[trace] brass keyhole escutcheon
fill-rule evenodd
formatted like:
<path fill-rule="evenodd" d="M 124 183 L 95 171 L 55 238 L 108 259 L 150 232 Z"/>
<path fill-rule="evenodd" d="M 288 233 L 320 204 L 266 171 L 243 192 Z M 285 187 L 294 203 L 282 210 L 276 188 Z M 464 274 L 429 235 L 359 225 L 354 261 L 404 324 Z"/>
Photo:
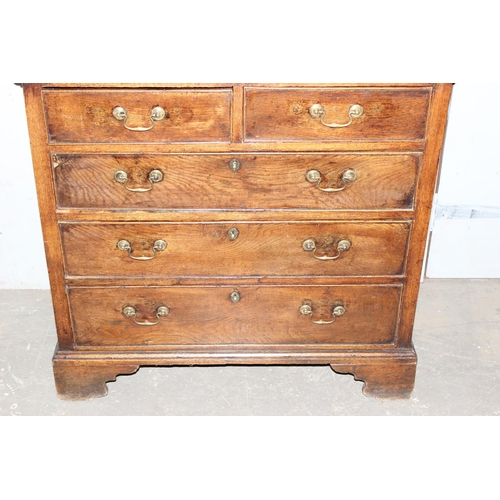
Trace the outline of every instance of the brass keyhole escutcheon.
<path fill-rule="evenodd" d="M 228 238 L 232 241 L 236 240 L 238 237 L 240 233 L 239 233 L 238 229 L 233 227 L 227 231 Z"/>
<path fill-rule="evenodd" d="M 241 298 L 240 293 L 236 290 L 234 290 L 230 295 L 230 300 L 234 303 L 235 303 L 239 302 Z"/>
<path fill-rule="evenodd" d="M 231 159 L 229 163 L 229 167 L 231 170 L 235 172 L 239 170 L 241 165 L 239 160 L 235 159 Z"/>

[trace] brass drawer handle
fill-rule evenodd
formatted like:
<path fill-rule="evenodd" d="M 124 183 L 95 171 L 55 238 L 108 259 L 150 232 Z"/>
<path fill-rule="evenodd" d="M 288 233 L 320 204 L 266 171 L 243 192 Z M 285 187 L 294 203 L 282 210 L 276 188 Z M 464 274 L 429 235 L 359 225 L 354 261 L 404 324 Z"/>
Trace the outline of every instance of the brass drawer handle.
<path fill-rule="evenodd" d="M 162 181 L 163 177 L 163 173 L 159 170 L 153 170 L 149 173 L 148 178 L 150 184 L 150 188 L 131 188 L 127 185 L 129 180 L 128 175 L 125 171 L 120 170 L 115 173 L 114 177 L 117 182 L 125 184 L 125 188 L 130 191 L 135 192 L 147 192 L 152 190 L 155 183 Z"/>
<path fill-rule="evenodd" d="M 320 320 L 313 320 L 312 318 L 313 312 L 313 308 L 308 304 L 303 304 L 299 310 L 302 315 L 308 315 L 309 319 L 312 323 L 322 325 L 331 324 L 335 322 L 336 318 L 341 316 L 346 313 L 346 309 L 342 306 L 335 306 L 332 311 L 332 315 L 333 319 L 328 321 Z"/>
<path fill-rule="evenodd" d="M 127 124 L 128 115 L 127 110 L 120 106 L 116 106 L 112 111 L 113 116 L 116 120 L 124 122 L 124 127 L 130 131 L 134 131 L 141 132 L 151 130 L 154 126 L 156 121 L 160 121 L 166 118 L 167 114 L 164 109 L 159 106 L 154 107 L 151 111 L 149 118 L 152 124 L 148 127 L 129 127 Z"/>
<path fill-rule="evenodd" d="M 335 260 L 339 258 L 343 252 L 348 251 L 351 247 L 351 242 L 346 239 L 341 239 L 337 244 L 337 254 L 333 256 L 329 256 L 325 255 L 320 256 L 316 254 L 317 250 L 316 243 L 313 239 L 308 239 L 303 242 L 302 247 L 303 245 L 303 250 L 309 252 L 313 252 L 313 257 L 319 260 Z"/>
<path fill-rule="evenodd" d="M 362 106 L 358 104 L 352 105 L 349 109 L 348 114 L 349 120 L 346 124 L 326 123 L 324 122 L 325 112 L 323 106 L 320 104 L 313 104 L 309 109 L 310 115 L 314 118 L 319 118 L 322 124 L 328 127 L 335 128 L 341 128 L 346 127 L 352 124 L 354 118 L 358 118 L 362 116 L 364 111 Z"/>
<path fill-rule="evenodd" d="M 348 183 L 354 182 L 356 178 L 356 171 L 349 169 L 344 171 L 341 175 L 340 179 L 342 183 L 342 186 L 338 188 L 325 187 L 321 187 L 321 183 L 323 179 L 322 173 L 317 170 L 309 170 L 306 174 L 306 178 L 309 182 L 313 183 L 317 182 L 316 187 L 324 192 L 337 192 L 341 191 L 345 189 Z"/>
<path fill-rule="evenodd" d="M 137 321 L 135 308 L 131 306 L 127 306 L 123 308 L 122 313 L 127 317 L 132 317 L 134 321 L 137 325 L 144 326 L 153 326 L 159 323 L 161 317 L 165 317 L 170 313 L 170 309 L 165 306 L 159 306 L 156 311 L 157 322 L 153 322 L 145 321 L 141 322 Z"/>
<path fill-rule="evenodd" d="M 144 256 L 136 257 L 132 255 L 132 248 L 130 243 L 126 240 L 120 240 L 117 244 L 118 248 L 123 251 L 127 251 L 130 258 L 134 260 L 144 261 L 153 259 L 157 256 L 157 252 L 160 252 L 166 249 L 167 243 L 163 240 L 156 240 L 153 245 L 153 256 Z"/>

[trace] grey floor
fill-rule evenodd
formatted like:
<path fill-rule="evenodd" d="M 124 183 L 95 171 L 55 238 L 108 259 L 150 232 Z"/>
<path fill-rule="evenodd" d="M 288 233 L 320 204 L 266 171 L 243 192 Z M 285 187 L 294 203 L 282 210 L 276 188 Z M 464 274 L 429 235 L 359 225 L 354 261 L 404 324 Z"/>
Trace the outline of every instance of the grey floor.
<path fill-rule="evenodd" d="M 381 415 L 500 415 L 500 280 L 427 280 L 421 285 L 414 334 L 414 343 L 419 358 L 415 388 L 410 400 L 382 401 L 366 397 L 362 394 L 362 382 L 355 382 L 352 376 L 335 374 L 329 367 L 234 366 L 220 367 L 178 367 L 142 368 L 133 376 L 119 376 L 117 381 L 108 384 L 108 397 L 82 402 L 70 402 L 57 399 L 52 374 L 51 360 L 56 339 L 50 292 L 37 290 L 0 290 L 0 415 L 174 415 L 178 416 L 191 415 L 281 415 Z"/>

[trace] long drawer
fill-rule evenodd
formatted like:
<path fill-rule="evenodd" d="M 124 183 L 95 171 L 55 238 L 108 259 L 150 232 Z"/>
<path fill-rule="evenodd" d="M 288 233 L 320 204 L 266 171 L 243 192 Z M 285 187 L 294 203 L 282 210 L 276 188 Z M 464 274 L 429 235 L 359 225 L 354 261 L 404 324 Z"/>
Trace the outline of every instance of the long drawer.
<path fill-rule="evenodd" d="M 237 222 L 231 223 L 129 223 L 110 224 L 90 223 L 65 223 L 60 225 L 64 250 L 67 275 L 74 276 L 129 277 L 228 276 L 367 276 L 404 274 L 406 253 L 410 224 L 406 222 L 362 222 L 260 223 Z"/>
<path fill-rule="evenodd" d="M 234 154 L 195 154 L 95 155 L 70 155 L 54 154 L 54 171 L 58 206 L 62 208 L 97 208 L 117 210 L 135 209 L 146 210 L 185 210 L 190 209 L 211 210 L 320 209 L 324 210 L 357 209 L 413 209 L 415 188 L 421 159 L 421 154 Z"/>
<path fill-rule="evenodd" d="M 162 143 L 205 142 L 229 142 L 230 134 L 230 114 L 232 93 L 230 89 L 210 90 L 182 90 L 46 90 L 43 94 L 49 139 L 50 143 Z"/>
<path fill-rule="evenodd" d="M 427 114 L 430 100 L 430 88 L 355 89 L 330 88 L 312 89 L 283 89 L 245 88 L 245 141 L 352 141 L 422 140 L 425 135 Z"/>
<path fill-rule="evenodd" d="M 77 346 L 86 347 L 185 345 L 272 344 L 391 344 L 395 338 L 401 290 L 399 286 L 267 286 L 161 287 L 69 288 L 69 296 L 74 328 L 74 339 Z"/>

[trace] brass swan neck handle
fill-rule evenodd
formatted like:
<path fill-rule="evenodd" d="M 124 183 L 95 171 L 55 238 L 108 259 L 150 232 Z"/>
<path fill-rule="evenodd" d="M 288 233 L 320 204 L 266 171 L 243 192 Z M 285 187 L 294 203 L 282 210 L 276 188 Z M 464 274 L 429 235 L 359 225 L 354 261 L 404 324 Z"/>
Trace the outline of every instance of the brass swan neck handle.
<path fill-rule="evenodd" d="M 361 117 L 364 111 L 362 105 L 356 104 L 351 106 L 348 111 L 348 115 L 349 121 L 343 124 L 331 123 L 327 123 L 324 121 L 325 115 L 325 110 L 321 104 L 313 104 L 309 109 L 309 113 L 313 118 L 320 119 L 321 123 L 325 126 L 332 128 L 342 128 L 350 126 L 353 122 L 353 120 Z"/>

